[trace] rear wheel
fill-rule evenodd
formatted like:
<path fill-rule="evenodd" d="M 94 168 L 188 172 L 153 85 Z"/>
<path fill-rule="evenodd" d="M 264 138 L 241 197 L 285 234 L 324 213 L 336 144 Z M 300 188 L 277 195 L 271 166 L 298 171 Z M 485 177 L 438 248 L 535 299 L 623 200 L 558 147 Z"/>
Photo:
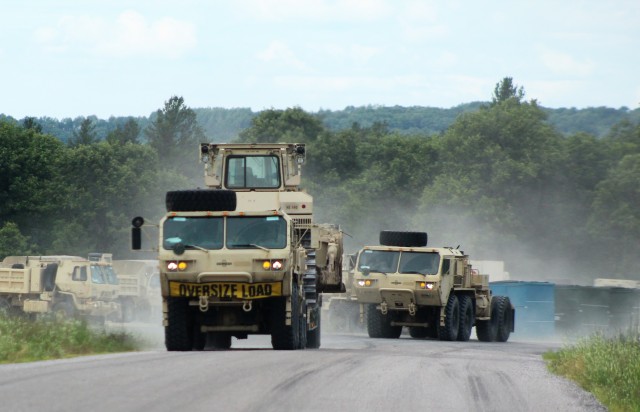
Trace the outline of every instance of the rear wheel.
<path fill-rule="evenodd" d="M 470 337 L 474 321 L 474 317 L 473 302 L 471 297 L 467 295 L 463 295 L 459 297 L 460 316 L 460 320 L 457 339 L 459 341 L 468 341 Z"/>
<path fill-rule="evenodd" d="M 455 294 L 451 293 L 445 308 L 445 325 L 439 327 L 439 336 L 440 340 L 449 341 L 454 341 L 457 339 L 460 321 L 460 310 L 458 298 Z"/>
<path fill-rule="evenodd" d="M 511 306 L 510 299 L 505 296 L 494 296 L 492 302 L 492 307 L 494 301 L 497 309 L 495 324 L 496 332 L 496 341 L 501 342 L 506 342 L 509 338 L 511 330 Z M 493 319 L 493 312 L 492 314 L 492 321 Z"/>

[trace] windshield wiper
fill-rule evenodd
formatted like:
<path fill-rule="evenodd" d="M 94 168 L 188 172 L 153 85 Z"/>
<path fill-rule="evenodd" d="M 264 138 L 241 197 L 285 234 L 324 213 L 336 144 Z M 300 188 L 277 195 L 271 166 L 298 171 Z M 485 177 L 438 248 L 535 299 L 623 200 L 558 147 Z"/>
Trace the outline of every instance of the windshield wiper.
<path fill-rule="evenodd" d="M 417 274 L 426 275 L 426 273 L 424 273 L 417 271 L 404 271 L 399 273 L 408 274 Z"/>
<path fill-rule="evenodd" d="M 269 251 L 271 250 L 267 248 L 260 245 L 255 244 L 251 243 L 253 244 L 235 244 L 231 247 L 236 248 L 245 248 L 249 247 L 258 248 L 265 251 Z"/>
<path fill-rule="evenodd" d="M 208 253 L 209 251 L 209 250 L 200 246 L 192 244 L 184 244 L 185 248 L 192 248 L 200 250 Z"/>

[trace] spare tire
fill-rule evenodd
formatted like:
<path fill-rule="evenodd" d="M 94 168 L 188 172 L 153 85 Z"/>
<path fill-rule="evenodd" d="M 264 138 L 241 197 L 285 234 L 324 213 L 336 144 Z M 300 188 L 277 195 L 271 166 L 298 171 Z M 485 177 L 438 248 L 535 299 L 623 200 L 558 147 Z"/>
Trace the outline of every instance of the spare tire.
<path fill-rule="evenodd" d="M 416 232 L 394 231 L 381 231 L 380 236 L 379 243 L 384 246 L 418 247 L 422 247 L 427 245 L 427 232 Z"/>
<path fill-rule="evenodd" d="M 166 193 L 166 207 L 167 211 L 187 212 L 188 211 L 235 211 L 237 200 L 235 192 L 230 190 L 182 190 L 180 191 L 170 191 Z"/>

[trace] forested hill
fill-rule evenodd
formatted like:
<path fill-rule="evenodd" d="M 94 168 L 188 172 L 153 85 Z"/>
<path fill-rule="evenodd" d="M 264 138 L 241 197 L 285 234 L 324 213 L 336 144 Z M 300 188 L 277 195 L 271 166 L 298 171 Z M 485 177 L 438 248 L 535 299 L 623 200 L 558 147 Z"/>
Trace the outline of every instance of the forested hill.
<path fill-rule="evenodd" d="M 366 128 L 378 123 L 385 123 L 389 131 L 415 135 L 428 135 L 444 132 L 461 113 L 475 111 L 485 103 L 481 102 L 474 102 L 459 105 L 451 108 L 386 106 L 349 106 L 342 110 L 321 110 L 312 114 L 320 118 L 328 130 L 336 131 L 348 129 L 355 123 Z M 566 135 L 584 132 L 597 137 L 604 137 L 613 126 L 624 119 L 636 123 L 640 121 L 640 108 L 632 110 L 625 108 L 592 107 L 583 109 L 569 108 L 552 109 L 541 107 L 548 116 L 547 121 L 558 131 Z M 235 140 L 242 130 L 250 127 L 252 119 L 260 113 L 247 108 L 194 108 L 198 122 L 209 140 L 219 142 Z M 42 128 L 43 132 L 55 136 L 66 143 L 80 127 L 85 118 L 80 116 L 74 119 L 66 118 L 60 120 L 48 117 L 34 119 Z M 125 124 L 131 117 L 112 117 L 108 119 L 100 119 L 94 116 L 90 116 L 96 137 L 101 140 L 111 132 Z M 148 117 L 138 117 L 134 118 L 143 131 L 154 118 L 155 112 Z M 14 119 L 0 113 L 0 119 L 21 122 L 25 119 Z"/>

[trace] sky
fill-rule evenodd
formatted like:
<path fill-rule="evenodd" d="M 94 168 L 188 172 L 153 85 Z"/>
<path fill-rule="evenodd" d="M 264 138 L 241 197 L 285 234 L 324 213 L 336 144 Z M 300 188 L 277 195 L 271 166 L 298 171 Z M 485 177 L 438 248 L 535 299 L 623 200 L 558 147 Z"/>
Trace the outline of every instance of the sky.
<path fill-rule="evenodd" d="M 636 0 L 535 0 L 445 0 L 133 0 L 4 0 L 0 12 L 0 113 L 19 119 L 29 116 L 63 119 L 94 115 L 104 119 L 114 116 L 149 116 L 173 96 L 181 96 L 189 108 L 250 108 L 255 111 L 300 107 L 306 111 L 341 110 L 349 106 L 415 106 L 449 108 L 465 103 L 490 100 L 497 83 L 507 76 L 524 89 L 526 99 L 536 99 L 540 105 L 551 108 L 622 107 L 633 109 L 640 107 L 640 1 Z"/>

